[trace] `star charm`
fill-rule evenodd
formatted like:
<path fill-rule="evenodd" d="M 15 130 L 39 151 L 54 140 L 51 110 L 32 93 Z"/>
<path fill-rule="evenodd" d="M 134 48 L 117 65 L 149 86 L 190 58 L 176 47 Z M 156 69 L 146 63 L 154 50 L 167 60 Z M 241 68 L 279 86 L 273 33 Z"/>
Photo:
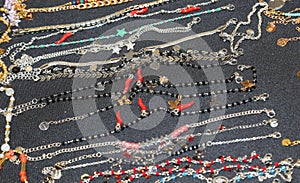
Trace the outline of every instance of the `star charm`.
<path fill-rule="evenodd" d="M 179 105 L 182 98 L 180 95 L 177 100 L 173 101 L 169 100 L 171 101 L 168 101 L 169 106 L 170 110 L 172 110 L 176 108 L 177 108 L 178 104 Z"/>
<path fill-rule="evenodd" d="M 134 50 L 134 48 L 135 44 L 131 42 L 130 42 L 126 44 L 127 50 Z"/>
<path fill-rule="evenodd" d="M 121 49 L 117 46 L 113 46 L 112 49 L 112 53 L 114 53 L 119 54 Z"/>
<path fill-rule="evenodd" d="M 255 87 L 255 84 L 250 82 L 251 81 L 247 80 L 243 82 L 240 83 L 243 85 L 242 91 L 243 90 L 245 92 L 249 89 L 251 89 L 254 85 Z"/>
<path fill-rule="evenodd" d="M 135 53 L 131 50 L 130 51 L 124 54 L 127 60 L 128 58 L 128 60 L 132 59 Z"/>
<path fill-rule="evenodd" d="M 117 30 L 117 36 L 124 37 L 125 33 L 126 35 L 127 33 L 124 28 L 120 30 Z"/>

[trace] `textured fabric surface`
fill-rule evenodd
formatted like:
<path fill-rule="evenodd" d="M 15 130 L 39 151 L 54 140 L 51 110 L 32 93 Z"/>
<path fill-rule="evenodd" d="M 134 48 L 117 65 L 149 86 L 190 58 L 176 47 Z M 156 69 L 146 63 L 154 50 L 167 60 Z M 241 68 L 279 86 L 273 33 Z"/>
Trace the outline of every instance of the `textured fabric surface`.
<path fill-rule="evenodd" d="M 227 101 L 231 102 L 246 98 L 266 92 L 270 94 L 270 101 L 251 103 L 231 109 L 226 109 L 226 114 L 247 110 L 269 108 L 275 110 L 279 125 L 276 129 L 268 126 L 245 130 L 235 131 L 218 135 L 214 140 L 227 140 L 231 139 L 258 136 L 276 131 L 281 132 L 283 138 L 299 139 L 299 123 L 300 119 L 299 112 L 299 100 L 300 78 L 295 75 L 300 69 L 299 60 L 300 56 L 299 47 L 299 42 L 292 42 L 281 48 L 276 45 L 277 38 L 284 37 L 300 36 L 293 25 L 283 26 L 279 24 L 275 33 L 268 33 L 264 30 L 269 20 L 263 16 L 262 37 L 257 41 L 244 41 L 241 46 L 245 51 L 244 55 L 238 59 L 240 64 L 251 65 L 255 66 L 257 70 L 258 82 L 255 90 L 251 93 L 233 94 L 227 94 Z M 97 117 L 81 121 L 52 126 L 46 131 L 40 131 L 38 125 L 43 121 L 55 120 L 67 117 L 71 117 L 75 114 L 81 114 L 89 111 L 89 104 L 78 102 L 61 102 L 52 104 L 42 109 L 32 110 L 13 118 L 11 133 L 11 146 L 30 147 L 82 137 L 83 133 L 81 128 L 88 129 L 94 132 L 94 125 L 97 125 L 97 120 L 100 116 L 102 123 L 109 129 L 113 129 L 115 122 L 115 111 L 110 111 Z M 268 152 L 272 153 L 274 161 L 278 161 L 288 157 L 299 158 L 300 146 L 290 147 L 281 147 L 281 139 L 267 139 L 258 141 L 221 146 L 216 146 L 208 149 L 205 159 L 214 159 L 222 155 L 228 155 L 241 156 L 256 151 L 262 155 Z M 144 0 L 135 1 L 115 6 L 80 11 L 76 10 L 53 13 L 35 13 L 33 21 L 24 20 L 20 23 L 20 27 L 31 27 L 54 24 L 71 23 L 98 18 L 137 3 L 148 2 Z M 16 105 L 34 99 L 65 91 L 80 85 L 85 86 L 89 81 L 82 81 L 75 84 L 73 79 L 60 79 L 53 81 L 36 83 L 32 81 L 15 81 L 11 84 L 15 90 Z M 252 0 L 242 1 L 223 0 L 215 4 L 203 7 L 204 10 L 231 3 L 236 6 L 235 11 L 226 11 L 201 16 L 202 22 L 192 28 L 195 33 L 206 31 L 222 25 L 229 19 L 234 17 L 240 20 L 246 20 L 246 17 L 252 6 L 256 1 Z M 141 130 L 143 127 L 133 127 L 115 136 L 120 140 L 133 141 L 139 141 L 169 133 L 175 129 L 177 119 L 175 119 L 169 115 L 165 116 L 156 127 Z M 42 168 L 46 166 L 51 166 L 58 161 L 65 160 L 81 155 L 95 152 L 95 150 L 71 154 L 65 154 L 49 160 L 40 162 L 29 162 L 27 170 L 30 182 L 39 182 L 43 179 Z M 106 32 L 115 32 L 123 26 L 129 31 L 131 27 L 126 27 L 126 22 L 139 21 L 142 26 L 143 21 L 129 19 L 117 23 L 113 23 L 96 29 L 80 32 L 68 40 L 75 40 L 96 37 Z M 97 166 L 63 172 L 63 177 L 57 181 L 66 183 L 79 182 L 82 174 L 111 168 L 105 165 Z M 20 168 L 7 162 L 0 172 L 0 182 L 12 183 L 18 181 Z M 223 42 L 217 34 L 202 38 L 202 46 L 215 51 L 225 48 L 229 49 L 228 42 Z M 244 117 L 224 122 L 224 125 L 232 126 L 259 122 L 266 118 L 263 114 L 258 116 Z M 153 33 L 146 33 L 147 38 L 151 37 L 153 41 L 138 41 L 135 51 L 142 47 L 163 42 L 168 37 Z M 34 1 L 28 0 L 27 7 L 43 7 L 61 4 L 67 2 L 63 0 Z M 62 48 L 56 48 L 29 50 L 26 54 L 36 56 L 62 49 L 71 48 L 67 46 Z M 191 0 L 185 1 L 180 1 L 161 6 L 165 9 L 172 9 L 195 3 Z M 189 75 L 194 81 L 208 80 L 203 72 L 197 73 L 191 69 L 186 69 Z M 14 38 L 9 44 L 1 45 L 6 47 L 12 44 L 23 41 L 28 42 L 32 35 L 28 35 Z M 154 21 L 179 16 L 176 14 L 149 17 L 145 22 Z M 283 10 L 289 10 L 300 6 L 299 0 L 294 0 L 287 2 Z M 237 69 L 232 66 L 222 66 L 224 76 L 227 77 Z M 107 99 L 95 100 L 96 107 L 102 107 L 111 102 Z M 81 56 L 75 55 L 60 58 L 67 61 L 79 61 Z M 298 183 L 300 179 L 300 171 L 295 169 L 292 183 Z M 152 95 L 142 94 L 146 104 L 150 104 Z M 39 42 L 44 44 L 58 40 L 61 36 L 56 37 Z M 139 110 L 135 103 L 130 108 L 136 116 Z M 191 178 L 173 181 L 176 182 L 197 182 Z M 197 49 L 194 45 L 195 41 L 186 43 L 185 47 Z M 198 116 L 198 121 L 209 118 L 208 114 Z M 253 23 L 245 29 L 250 28 L 256 30 L 256 18 Z M 200 106 L 208 104 L 209 100 L 200 99 Z M 4 134 L 4 117 L 1 124 L 0 134 Z M 185 26 L 191 19 L 176 22 Z M 140 179 L 139 182 L 152 182 L 156 179 Z M 207 91 L 209 87 L 202 87 L 196 91 L 201 92 Z M 0 101 L 2 109 L 7 103 L 7 99 Z M 178 33 L 179 38 L 192 33 Z M 243 182 L 258 182 L 258 179 Z M 157 7 L 150 11 L 157 11 L 161 7 Z M 10 60 L 4 59 L 8 65 Z M 161 104 L 166 106 L 166 101 Z M 86 93 L 94 93 L 93 90 Z M 81 105 L 88 108 L 80 108 Z M 106 51 L 104 55 L 109 55 Z M 238 86 L 234 85 L 227 88 Z"/>

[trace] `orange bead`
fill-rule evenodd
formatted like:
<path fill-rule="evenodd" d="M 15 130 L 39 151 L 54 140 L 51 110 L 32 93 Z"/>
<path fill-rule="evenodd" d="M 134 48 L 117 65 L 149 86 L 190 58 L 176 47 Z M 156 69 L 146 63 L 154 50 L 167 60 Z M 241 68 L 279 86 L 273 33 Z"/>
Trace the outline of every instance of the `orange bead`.
<path fill-rule="evenodd" d="M 27 158 L 26 158 L 25 154 L 20 154 L 20 159 L 21 163 L 26 163 L 27 162 Z"/>
<path fill-rule="evenodd" d="M 21 176 L 20 179 L 21 182 L 23 182 L 27 181 L 27 176 Z"/>
<path fill-rule="evenodd" d="M 28 175 L 26 173 L 26 171 L 20 171 L 20 177 Z"/>

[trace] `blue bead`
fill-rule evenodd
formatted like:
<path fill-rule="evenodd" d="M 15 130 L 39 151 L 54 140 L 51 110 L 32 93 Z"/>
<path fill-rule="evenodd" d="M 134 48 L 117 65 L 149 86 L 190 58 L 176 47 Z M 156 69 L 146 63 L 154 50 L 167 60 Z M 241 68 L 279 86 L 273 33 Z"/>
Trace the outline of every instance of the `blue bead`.
<path fill-rule="evenodd" d="M 259 176 L 264 176 L 265 174 L 263 172 L 259 172 Z"/>
<path fill-rule="evenodd" d="M 252 174 L 248 174 L 247 177 L 247 178 L 251 179 L 252 178 Z"/>
<path fill-rule="evenodd" d="M 193 178 L 198 178 L 198 175 L 195 173 L 193 173 Z"/>
<path fill-rule="evenodd" d="M 173 174 L 172 173 L 171 179 L 174 180 L 176 179 L 176 176 Z"/>
<path fill-rule="evenodd" d="M 165 183 L 165 179 L 163 178 L 162 178 L 159 180 L 163 183 Z"/>
<path fill-rule="evenodd" d="M 185 172 L 187 171 L 183 172 L 183 174 L 182 174 L 184 177 L 187 176 L 187 172 Z"/>
<path fill-rule="evenodd" d="M 286 167 L 284 166 L 283 167 L 282 165 L 281 170 L 283 173 L 286 169 Z"/>
<path fill-rule="evenodd" d="M 77 5 L 76 0 L 73 0 L 72 3 L 72 5 L 76 5 L 76 3 Z"/>
<path fill-rule="evenodd" d="M 237 176 L 236 178 L 236 182 L 240 182 L 241 180 L 240 176 Z"/>
<path fill-rule="evenodd" d="M 273 169 L 271 169 L 270 172 L 271 175 L 274 175 L 275 174 L 275 170 Z"/>

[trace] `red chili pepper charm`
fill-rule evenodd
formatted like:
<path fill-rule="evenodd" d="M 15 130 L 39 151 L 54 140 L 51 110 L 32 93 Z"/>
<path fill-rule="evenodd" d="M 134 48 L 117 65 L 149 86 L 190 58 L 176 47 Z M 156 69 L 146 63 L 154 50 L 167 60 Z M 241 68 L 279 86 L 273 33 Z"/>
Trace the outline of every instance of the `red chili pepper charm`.
<path fill-rule="evenodd" d="M 66 39 L 74 35 L 73 34 L 72 32 L 68 32 L 64 34 L 61 39 L 55 42 L 55 44 L 59 44 L 63 43 Z"/>
<path fill-rule="evenodd" d="M 131 74 L 125 82 L 125 86 L 123 92 L 123 94 L 126 94 L 129 90 L 131 84 L 133 80 L 133 77 L 135 76 L 132 75 Z"/>
<path fill-rule="evenodd" d="M 186 104 L 182 104 L 178 106 L 177 107 L 178 110 L 181 111 L 190 107 L 194 105 L 195 103 L 195 101 L 192 101 Z"/>
<path fill-rule="evenodd" d="M 142 98 L 138 98 L 138 106 L 140 107 L 141 111 L 147 111 L 147 108 L 144 104 L 142 100 Z"/>
<path fill-rule="evenodd" d="M 117 124 L 121 125 L 122 127 L 123 122 L 121 118 L 121 114 L 119 110 L 116 115 Z"/>
<path fill-rule="evenodd" d="M 137 71 L 138 82 L 139 81 L 141 84 L 144 80 L 144 79 L 142 75 L 142 70 L 140 67 Z"/>
<path fill-rule="evenodd" d="M 145 7 L 145 8 L 137 10 L 134 10 L 130 12 L 131 17 L 132 16 L 146 13 L 147 12 L 149 8 L 147 7 Z"/>
<path fill-rule="evenodd" d="M 185 14 L 195 11 L 200 10 L 200 7 L 196 6 L 189 6 L 191 7 L 183 8 L 181 9 L 181 13 L 184 14 Z"/>

